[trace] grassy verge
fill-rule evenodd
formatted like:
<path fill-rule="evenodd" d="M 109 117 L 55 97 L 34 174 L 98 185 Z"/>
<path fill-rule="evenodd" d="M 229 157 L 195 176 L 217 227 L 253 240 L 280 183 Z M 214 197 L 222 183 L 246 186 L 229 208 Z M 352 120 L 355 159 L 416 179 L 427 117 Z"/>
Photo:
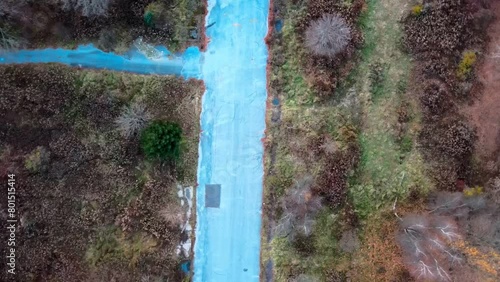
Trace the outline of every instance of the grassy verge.
<path fill-rule="evenodd" d="M 355 72 L 357 78 L 353 86 L 358 94 L 364 107 L 364 116 L 359 141 L 361 149 L 361 162 L 355 175 L 351 180 L 350 193 L 355 205 L 356 211 L 361 217 L 365 217 L 379 208 L 397 198 L 401 200 L 407 197 L 412 189 L 422 190 L 429 190 L 432 186 L 429 180 L 425 175 L 422 158 L 414 145 L 419 128 L 419 115 L 417 105 L 413 98 L 405 95 L 405 86 L 410 74 L 412 65 L 409 56 L 403 53 L 399 46 L 402 33 L 398 22 L 407 5 L 398 1 L 388 1 L 382 2 L 368 1 L 368 9 L 362 20 L 362 25 L 365 36 L 365 47 L 361 50 L 362 58 Z"/>
<path fill-rule="evenodd" d="M 275 216 L 279 217 L 279 198 L 298 180 L 306 176 L 318 177 L 330 160 L 314 149 L 314 143 L 325 138 L 331 140 L 329 144 L 334 151 L 343 152 L 353 140 L 358 143 L 361 156 L 357 169 L 349 174 L 348 193 L 356 214 L 361 220 L 361 251 L 369 247 L 367 240 L 373 237 L 382 238 L 385 231 L 367 224 L 373 220 L 381 220 L 393 227 L 394 220 L 393 215 L 383 216 L 396 198 L 402 203 L 413 191 L 424 193 L 433 187 L 426 175 L 422 158 L 416 147 L 416 139 L 419 129 L 420 116 L 416 102 L 406 94 L 406 86 L 412 66 L 411 60 L 400 48 L 401 32 L 399 22 L 403 12 L 407 10 L 406 4 L 396 0 L 382 2 L 369 0 L 358 23 L 363 32 L 365 42 L 357 57 L 358 63 L 346 80 L 342 81 L 331 101 L 319 102 L 305 79 L 300 60 L 305 52 L 294 29 L 294 20 L 304 12 L 300 7 L 288 6 L 282 34 L 283 42 L 274 46 L 274 52 L 283 54 L 287 61 L 280 67 L 274 67 L 271 76 L 271 85 L 278 85 L 275 89 L 281 102 L 280 107 L 281 119 L 278 125 L 271 125 L 269 132 L 269 141 L 273 148 L 273 161 L 268 153 L 267 167 L 272 163 L 272 171 L 266 175 L 266 198 L 271 194 L 277 204 Z M 273 277 L 278 281 L 285 281 L 300 274 L 314 276 L 323 281 L 343 276 L 359 267 L 370 269 L 363 278 L 357 275 L 361 282 L 371 278 L 379 269 L 368 268 L 370 252 L 345 253 L 338 244 L 344 230 L 351 228 L 346 224 L 348 208 L 337 209 L 325 208 L 316 220 L 315 231 L 309 240 L 308 252 L 304 252 L 292 242 L 282 238 L 275 238 L 263 248 L 263 258 L 272 258 L 275 264 Z M 380 264 L 390 264 L 389 260 L 382 259 Z M 380 239 L 381 249 L 387 241 Z M 393 241 L 389 249 L 397 248 Z M 393 271 L 387 276 L 400 274 Z"/>

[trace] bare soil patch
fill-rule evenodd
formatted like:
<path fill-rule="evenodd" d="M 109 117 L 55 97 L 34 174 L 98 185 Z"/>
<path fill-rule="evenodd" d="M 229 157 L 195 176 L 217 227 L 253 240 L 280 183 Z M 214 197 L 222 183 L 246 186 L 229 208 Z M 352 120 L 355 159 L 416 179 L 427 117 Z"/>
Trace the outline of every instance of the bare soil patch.
<path fill-rule="evenodd" d="M 472 104 L 467 106 L 462 109 L 465 114 L 476 128 L 478 139 L 476 145 L 476 152 L 479 157 L 486 161 L 494 160 L 500 149 L 500 58 L 493 58 L 494 53 L 500 53 L 500 2 L 496 2 L 492 4 L 492 10 L 496 18 L 489 28 L 488 33 L 490 39 L 484 61 L 478 70 L 478 75 L 480 80 L 483 85 L 483 92 L 479 99 Z"/>

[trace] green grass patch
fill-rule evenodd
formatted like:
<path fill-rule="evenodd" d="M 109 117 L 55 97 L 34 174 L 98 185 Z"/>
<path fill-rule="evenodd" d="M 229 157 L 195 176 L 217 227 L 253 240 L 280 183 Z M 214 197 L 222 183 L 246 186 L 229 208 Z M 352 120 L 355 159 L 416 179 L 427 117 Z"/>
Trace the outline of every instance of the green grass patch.
<path fill-rule="evenodd" d="M 284 90 L 286 96 L 285 103 L 290 106 L 299 105 L 311 105 L 315 100 L 315 96 L 313 91 L 309 86 L 305 78 L 302 69 L 302 64 L 300 60 L 304 57 L 305 51 L 299 41 L 298 35 L 294 27 L 298 18 L 304 13 L 304 9 L 293 10 L 294 7 L 289 7 L 290 12 L 288 16 L 284 21 L 284 25 L 282 30 L 283 34 L 283 41 L 285 45 L 285 54 L 286 62 L 278 71 L 277 76 L 281 77 L 285 83 L 283 91 Z"/>
<path fill-rule="evenodd" d="M 402 35 L 399 24 L 399 15 L 396 9 L 387 7 L 394 4 L 369 0 L 367 9 L 358 22 L 364 33 L 365 44 L 361 51 L 361 62 L 354 71 L 356 75 L 356 82 L 354 86 L 364 106 L 365 117 L 358 140 L 361 150 L 361 160 L 356 172 L 349 182 L 350 186 L 349 192 L 354 202 L 356 211 L 360 217 L 364 218 L 381 207 L 390 203 L 396 198 L 404 199 L 412 189 L 430 189 L 432 185 L 425 175 L 423 163 L 421 156 L 413 145 L 413 139 L 414 133 L 408 134 L 399 141 L 397 137 L 398 114 L 397 110 L 402 99 L 409 99 L 404 95 L 411 67 L 410 57 L 399 49 L 399 43 Z M 410 121 L 408 126 L 412 128 L 418 123 L 418 119 Z"/>
<path fill-rule="evenodd" d="M 134 266 L 138 263 L 141 256 L 155 250 L 157 246 L 157 242 L 151 237 L 142 233 L 139 233 L 128 237 L 115 227 L 106 227 L 99 231 L 98 235 L 94 242 L 93 241 L 86 253 L 85 258 L 90 265 L 95 266 L 101 263 L 112 261 L 114 260 L 127 261 L 130 266 Z"/>

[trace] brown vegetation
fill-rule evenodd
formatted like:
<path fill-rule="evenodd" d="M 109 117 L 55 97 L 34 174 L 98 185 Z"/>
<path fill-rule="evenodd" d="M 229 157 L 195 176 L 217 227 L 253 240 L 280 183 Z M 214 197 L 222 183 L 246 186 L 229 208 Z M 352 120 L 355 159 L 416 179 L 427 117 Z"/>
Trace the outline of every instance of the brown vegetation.
<path fill-rule="evenodd" d="M 472 50 L 482 50 L 486 36 L 483 29 L 489 18 L 489 14 L 484 11 L 489 7 L 486 0 L 481 2 L 465 0 L 455 1 L 448 0 L 432 1 L 424 1 L 423 9 L 420 14 L 409 13 L 403 21 L 405 34 L 403 42 L 407 50 L 418 60 L 414 73 L 414 92 L 418 94 L 423 114 L 423 126 L 419 139 L 423 155 L 432 168 L 432 175 L 440 189 L 455 190 L 457 181 L 471 182 L 472 170 L 471 163 L 476 137 L 474 128 L 458 113 L 459 105 L 470 98 L 478 88 L 475 79 L 474 63 L 477 52 Z"/>
<path fill-rule="evenodd" d="M 123 74 L 101 71 L 82 71 L 59 65 L 0 65 L 0 166 L 3 180 L 8 172 L 16 175 L 17 202 L 20 221 L 16 253 L 18 260 L 17 270 L 19 281 L 139 281 L 146 275 L 180 281 L 179 258 L 175 254 L 175 249 L 182 236 L 179 223 L 175 182 L 179 181 L 193 185 L 197 159 L 197 154 L 200 84 L 194 81 L 186 82 L 178 78 Z M 174 120 L 181 125 L 187 141 L 183 160 L 174 167 L 144 161 L 136 138 L 123 138 L 114 123 L 123 107 L 134 101 L 142 101 L 154 119 Z M 2 194 L 0 206 L 4 207 L 6 194 Z M 2 213 L 2 229 L 6 221 Z M 172 213 L 166 216 L 162 210 Z"/>
<path fill-rule="evenodd" d="M 173 52 L 191 45 L 202 46 L 201 36 L 192 34 L 200 34 L 204 17 L 203 1 L 170 1 L 166 9 L 165 19 L 166 24 L 160 26 L 148 27 L 144 19 L 146 7 L 155 0 L 113 0 L 74 0 L 12 1 L 0 2 L 0 28 L 6 26 L 14 29 L 27 48 L 37 48 L 51 46 L 75 47 L 76 44 L 93 42 L 100 48 L 106 51 L 126 52 L 133 40 L 142 36 L 146 42 L 168 46 Z M 75 46 L 64 46 L 71 43 Z"/>

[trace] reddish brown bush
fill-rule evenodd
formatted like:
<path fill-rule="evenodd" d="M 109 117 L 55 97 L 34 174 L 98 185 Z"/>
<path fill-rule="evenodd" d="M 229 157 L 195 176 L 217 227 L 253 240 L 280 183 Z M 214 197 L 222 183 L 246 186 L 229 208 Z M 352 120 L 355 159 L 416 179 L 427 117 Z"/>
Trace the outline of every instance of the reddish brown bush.
<path fill-rule="evenodd" d="M 468 13 L 464 0 L 443 0 L 439 1 L 426 1 L 428 6 L 420 16 L 408 15 L 404 21 L 404 46 L 413 53 L 419 53 L 431 51 L 436 51 L 445 54 L 452 54 L 464 46 L 464 44 L 474 37 L 471 30 L 472 20 Z"/>
<path fill-rule="evenodd" d="M 433 154 L 437 154 L 436 156 L 444 157 L 446 159 L 454 159 L 458 161 L 463 160 L 467 160 L 472 152 L 475 139 L 476 138 L 474 129 L 464 121 L 459 118 L 453 118 L 455 119 L 443 120 L 438 123 L 430 125 L 423 129 L 420 135 L 420 142 L 423 148 L 428 149 Z"/>
<path fill-rule="evenodd" d="M 424 111 L 424 117 L 429 118 L 440 117 L 446 114 L 453 106 L 452 100 L 451 100 L 449 92 L 445 84 L 441 83 L 438 81 L 429 81 L 429 84 L 424 87 L 423 92 L 420 97 L 420 101 Z"/>
<path fill-rule="evenodd" d="M 326 204 L 332 208 L 336 208 L 344 204 L 345 200 L 347 184 L 347 179 L 349 171 L 357 164 L 359 157 L 359 152 L 358 148 L 353 146 L 345 152 L 335 152 L 329 160 L 323 172 L 319 177 L 317 184 L 313 188 L 314 193 L 323 197 Z"/>

